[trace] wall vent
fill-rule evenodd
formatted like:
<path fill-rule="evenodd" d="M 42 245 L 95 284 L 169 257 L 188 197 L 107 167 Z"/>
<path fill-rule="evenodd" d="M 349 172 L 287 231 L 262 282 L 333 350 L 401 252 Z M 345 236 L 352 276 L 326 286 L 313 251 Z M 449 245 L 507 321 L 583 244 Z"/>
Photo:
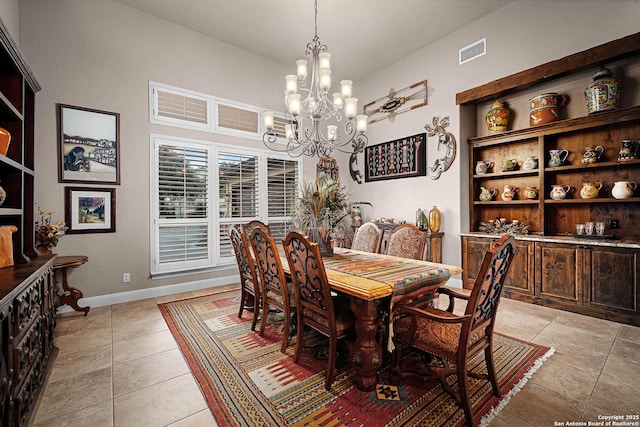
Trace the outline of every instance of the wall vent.
<path fill-rule="evenodd" d="M 459 65 L 463 64 L 479 57 L 486 54 L 486 38 L 484 38 L 463 48 L 459 50 Z"/>

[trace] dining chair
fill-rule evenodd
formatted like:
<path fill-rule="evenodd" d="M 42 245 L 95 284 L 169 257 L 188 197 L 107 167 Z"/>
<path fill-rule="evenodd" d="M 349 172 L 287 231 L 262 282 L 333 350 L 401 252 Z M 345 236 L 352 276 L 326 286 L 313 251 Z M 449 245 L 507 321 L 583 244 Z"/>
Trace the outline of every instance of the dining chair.
<path fill-rule="evenodd" d="M 273 308 L 284 313 L 284 323 L 281 350 L 284 353 L 289 343 L 289 337 L 291 333 L 291 318 L 296 312 L 296 307 L 293 286 L 287 279 L 284 272 L 276 243 L 267 226 L 263 224 L 256 224 L 248 237 L 252 247 L 261 286 L 262 304 L 262 316 L 259 334 L 263 337 L 266 326 L 269 310 Z"/>
<path fill-rule="evenodd" d="M 318 244 L 311 242 L 307 236 L 297 232 L 290 232 L 283 243 L 290 269 L 296 299 L 297 313 L 297 328 L 296 349 L 293 362 L 297 363 L 300 358 L 305 324 L 329 338 L 328 366 L 325 383 L 325 389 L 330 390 L 334 379 L 337 354 L 337 341 L 350 335 L 355 331 L 355 317 L 349 306 L 349 300 L 345 298 L 333 298 Z"/>
<path fill-rule="evenodd" d="M 351 249 L 368 252 L 375 253 L 379 252 L 383 234 L 382 230 L 373 222 L 367 222 L 359 227 L 356 232 L 351 248 Z"/>
<path fill-rule="evenodd" d="M 267 227 L 266 228 L 270 235 L 271 231 L 269 225 L 265 224 L 261 221 L 257 220 L 252 220 L 242 226 L 242 229 L 246 236 L 249 236 L 253 230 L 254 229 L 259 226 Z"/>
<path fill-rule="evenodd" d="M 390 372 L 393 383 L 403 378 L 412 378 L 424 382 L 432 380 L 440 381 L 444 389 L 452 395 L 464 412 L 468 425 L 475 426 L 470 400 L 470 392 L 467 376 L 490 381 L 493 392 L 497 397 L 501 395 L 493 361 L 493 337 L 495 317 L 506 276 L 516 252 L 515 239 L 511 236 L 505 234 L 485 255 L 470 295 L 455 292 L 447 288 L 439 288 L 438 292 L 447 294 L 451 298 L 460 298 L 468 300 L 464 315 L 455 315 L 451 311 L 434 308 L 420 308 L 399 302 L 394 305 L 393 338 L 394 347 Z M 427 355 L 435 356 L 443 362 L 445 368 L 438 377 L 429 376 L 419 370 L 421 363 L 409 362 L 410 358 L 403 359 L 403 351 L 406 347 L 417 349 L 425 362 Z M 486 374 L 468 370 L 468 363 L 483 349 L 486 368 Z M 458 392 L 456 393 L 447 379 L 451 374 L 457 374 Z M 450 362 L 455 364 L 455 369 L 450 366 Z"/>
<path fill-rule="evenodd" d="M 394 256 L 419 260 L 423 260 L 426 241 L 426 234 L 418 228 L 412 224 L 402 224 L 393 229 L 390 233 L 386 254 Z"/>
<path fill-rule="evenodd" d="M 241 319 L 244 309 L 253 310 L 253 317 L 251 330 L 254 330 L 259 316 L 261 291 L 254 264 L 250 253 L 246 235 L 241 232 L 240 226 L 236 225 L 230 225 L 228 231 L 229 236 L 235 254 L 240 276 L 241 292 L 241 298 L 238 316 Z"/>

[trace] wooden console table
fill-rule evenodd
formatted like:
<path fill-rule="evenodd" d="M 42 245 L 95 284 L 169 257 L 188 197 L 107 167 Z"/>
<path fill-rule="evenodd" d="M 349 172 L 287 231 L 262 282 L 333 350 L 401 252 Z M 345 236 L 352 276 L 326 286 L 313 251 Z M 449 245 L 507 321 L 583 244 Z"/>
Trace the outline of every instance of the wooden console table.
<path fill-rule="evenodd" d="M 58 256 L 54 261 L 54 270 L 61 270 L 61 276 L 63 293 L 59 297 L 58 307 L 66 304 L 70 305 L 75 311 L 84 312 L 85 317 L 88 313 L 91 307 L 80 307 L 77 303 L 79 299 L 83 297 L 82 293 L 79 289 L 69 286 L 67 276 L 67 268 L 77 268 L 89 261 L 87 256 Z"/>

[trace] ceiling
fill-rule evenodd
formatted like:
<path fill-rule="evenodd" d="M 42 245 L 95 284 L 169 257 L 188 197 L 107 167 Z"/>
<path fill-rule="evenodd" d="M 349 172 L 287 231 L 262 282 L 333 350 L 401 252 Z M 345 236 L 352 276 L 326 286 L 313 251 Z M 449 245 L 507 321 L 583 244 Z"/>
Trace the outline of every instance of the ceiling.
<path fill-rule="evenodd" d="M 507 4 L 513 0 L 318 0 L 318 37 L 332 55 L 332 68 L 340 77 L 355 80 L 383 68 L 455 31 L 459 28 Z M 304 49 L 314 36 L 314 2 L 310 0 L 114 0 L 119 3 L 171 22 L 294 68 L 295 60 L 304 57 Z"/>

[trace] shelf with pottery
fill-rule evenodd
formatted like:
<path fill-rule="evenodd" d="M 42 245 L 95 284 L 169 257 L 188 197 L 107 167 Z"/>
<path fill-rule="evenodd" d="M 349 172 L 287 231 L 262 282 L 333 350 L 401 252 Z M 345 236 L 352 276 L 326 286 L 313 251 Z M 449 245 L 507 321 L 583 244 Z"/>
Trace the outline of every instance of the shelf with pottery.
<path fill-rule="evenodd" d="M 515 74 L 457 94 L 456 99 L 464 111 L 462 129 L 477 129 L 469 139 L 469 232 L 461 233 L 463 285 L 471 288 L 484 253 L 500 237 L 486 224 L 527 224 L 530 234 L 516 235 L 518 253 L 505 285 L 505 296 L 519 300 L 640 326 L 640 309 L 636 296 L 640 294 L 640 231 L 637 225 L 637 213 L 640 206 L 640 126 L 640 94 L 635 83 L 640 76 L 640 32 Z M 627 89 L 621 105 L 597 103 L 593 88 L 617 84 L 607 70 L 595 71 L 605 63 L 623 79 L 622 90 Z M 577 226 L 588 222 L 606 222 L 603 235 L 576 236 Z M 511 108 L 511 122 L 508 113 L 499 108 Z M 619 86 L 613 91 L 619 96 Z"/>

